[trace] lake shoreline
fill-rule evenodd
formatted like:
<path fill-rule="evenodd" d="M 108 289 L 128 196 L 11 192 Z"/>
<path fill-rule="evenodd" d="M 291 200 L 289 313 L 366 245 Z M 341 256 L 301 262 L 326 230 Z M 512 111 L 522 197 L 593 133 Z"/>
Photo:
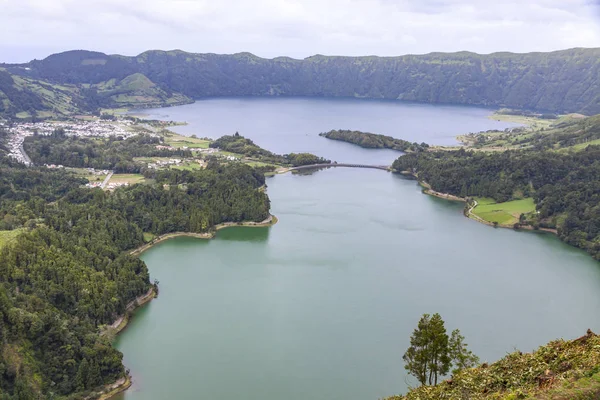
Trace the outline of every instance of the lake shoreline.
<path fill-rule="evenodd" d="M 161 242 L 178 237 L 193 237 L 206 240 L 214 238 L 219 230 L 231 227 L 269 227 L 274 225 L 278 222 L 278 218 L 270 214 L 268 218 L 260 222 L 255 222 L 251 221 L 238 223 L 231 222 L 219 224 L 213 227 L 214 230 L 205 233 L 177 232 L 161 235 L 155 238 L 151 242 L 136 248 L 129 254 L 138 256 Z M 130 317 L 136 310 L 145 305 L 158 296 L 158 292 L 153 285 L 146 294 L 139 296 L 130 302 L 126 307 L 125 313 L 119 317 L 110 325 L 106 331 L 115 336 L 123 332 L 128 325 L 131 318 Z M 99 400 L 108 400 L 130 388 L 132 384 L 132 377 L 128 375 L 111 384 L 105 386 L 101 391 L 94 393 L 94 395 L 100 395 Z"/>
<path fill-rule="evenodd" d="M 139 255 L 160 243 L 177 237 L 191 237 L 208 240 L 214 238 L 217 232 L 222 229 L 230 227 L 269 227 L 275 225 L 278 221 L 277 217 L 270 214 L 268 218 L 260 222 L 255 222 L 251 221 L 238 223 L 234 222 L 230 222 L 219 224 L 213 227 L 211 231 L 203 233 L 183 232 L 175 232 L 161 235 L 156 237 L 149 242 L 131 251 L 129 255 Z"/>
<path fill-rule="evenodd" d="M 472 213 L 473 209 L 478 206 L 475 200 L 475 205 L 469 208 L 469 209 L 465 214 L 466 217 L 482 224 L 494 227 L 510 229 L 519 231 L 520 230 L 549 233 L 558 236 L 558 231 L 555 229 L 541 227 L 537 229 L 529 225 L 520 225 L 517 229 L 513 225 L 501 224 L 495 225 L 491 222 L 485 220 Z M 417 175 L 407 171 L 402 171 L 400 174 L 414 178 L 423 189 L 423 193 L 431 196 L 450 201 L 468 203 L 468 200 L 465 198 L 446 193 L 438 192 L 432 189 L 428 183 L 419 179 Z"/>
<path fill-rule="evenodd" d="M 148 292 L 135 298 L 127 304 L 124 314 L 119 317 L 101 333 L 102 336 L 109 334 L 114 337 L 123 331 L 127 327 L 133 313 L 138 309 L 148 303 L 158 295 L 156 288 L 152 285 L 148 291 Z M 132 378 L 128 373 L 127 375 L 110 384 L 105 385 L 100 391 L 95 392 L 85 399 L 91 399 L 91 396 L 99 396 L 97 397 L 92 397 L 100 400 L 108 400 L 130 388 L 132 384 Z"/>

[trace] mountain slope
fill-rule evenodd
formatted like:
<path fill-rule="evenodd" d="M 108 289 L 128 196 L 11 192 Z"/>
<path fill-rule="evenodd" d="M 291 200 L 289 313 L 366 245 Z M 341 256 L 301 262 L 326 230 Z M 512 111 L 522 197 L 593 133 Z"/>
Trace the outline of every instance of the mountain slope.
<path fill-rule="evenodd" d="M 189 103 L 191 99 L 181 94 L 163 90 L 141 73 L 134 73 L 122 79 L 113 79 L 95 84 L 49 82 L 29 75 L 25 68 L 19 68 L 23 74 L 14 74 L 0 67 L 0 115 L 22 118 L 36 117 L 41 118 L 71 115 L 76 113 L 93 112 L 101 108 L 109 108 L 132 107 L 136 108 L 157 107 Z"/>
<path fill-rule="evenodd" d="M 301 96 L 359 97 L 393 99 L 433 103 L 446 103 L 515 108 L 559 112 L 600 113 L 600 49 L 571 49 L 557 52 L 520 54 L 502 53 L 483 55 L 468 52 L 450 53 L 436 53 L 395 57 L 334 57 L 318 55 L 299 60 L 284 57 L 265 59 L 246 53 L 227 55 L 186 53 L 182 51 L 147 51 L 135 57 L 129 57 L 84 51 L 74 51 L 53 55 L 43 60 L 36 60 L 26 64 L 5 66 L 13 73 L 56 82 L 78 84 L 98 84 L 112 79 L 121 80 L 135 73 L 142 73 L 163 90 L 178 92 L 193 98 L 209 96 L 269 96 L 274 95 Z"/>

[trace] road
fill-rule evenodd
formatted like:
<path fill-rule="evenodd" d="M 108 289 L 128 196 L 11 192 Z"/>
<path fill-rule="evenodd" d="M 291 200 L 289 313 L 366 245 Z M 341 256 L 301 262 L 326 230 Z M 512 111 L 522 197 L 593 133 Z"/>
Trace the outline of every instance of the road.
<path fill-rule="evenodd" d="M 101 189 L 104 189 L 107 184 L 115 172 L 111 171 L 110 172 L 106 177 L 100 186 Z"/>

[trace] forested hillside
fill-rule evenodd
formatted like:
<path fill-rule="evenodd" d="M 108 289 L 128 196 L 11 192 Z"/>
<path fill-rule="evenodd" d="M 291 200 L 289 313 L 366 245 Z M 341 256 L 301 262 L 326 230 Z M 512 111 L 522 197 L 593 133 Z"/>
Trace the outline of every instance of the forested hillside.
<path fill-rule="evenodd" d="M 125 311 L 126 304 L 136 297 L 146 293 L 151 286 L 146 265 L 139 258 L 129 255 L 130 250 L 144 244 L 144 233 L 155 235 L 178 231 L 205 232 L 221 222 L 262 221 L 269 215 L 269 201 L 267 195 L 258 189 L 264 185 L 264 176 L 246 165 L 214 166 L 199 171 L 147 171 L 154 184 L 123 187 L 111 192 L 81 187 L 86 181 L 65 171 L 42 168 L 29 168 L 0 157 L 0 233 L 13 232 L 18 239 L 0 243 L 0 393 L 0 398 L 19 400 L 61 398 L 77 393 L 79 398 L 93 389 L 116 380 L 125 374 L 121 353 L 113 348 L 108 338 L 100 334 L 102 325 L 109 324 Z"/>
<path fill-rule="evenodd" d="M 225 151 L 257 158 L 264 162 L 285 165 L 297 166 L 329 163 L 332 161 L 314 155 L 309 153 L 293 153 L 282 155 L 278 155 L 271 152 L 258 146 L 251 140 L 240 135 L 237 132 L 233 135 L 225 135 L 211 143 L 209 147 L 218 148 Z"/>
<path fill-rule="evenodd" d="M 428 183 L 436 191 L 463 197 L 488 197 L 500 202 L 527 197 L 534 197 L 538 213 L 530 223 L 537 227 L 557 228 L 559 237 L 567 243 L 586 250 L 595 258 L 600 260 L 600 146 L 592 146 L 577 152 L 567 152 L 524 150 L 489 153 L 462 150 L 454 151 L 439 151 L 408 154 L 397 159 L 392 166 L 396 171 L 404 171 L 416 175 L 418 179 Z"/>
<path fill-rule="evenodd" d="M 384 135 L 358 131 L 344 130 L 331 130 L 331 131 L 319 134 L 319 135 L 328 139 L 352 143 L 364 148 L 383 149 L 383 148 L 406 152 L 423 151 L 429 148 L 429 145 L 425 143 L 412 143 L 405 140 L 399 139 Z"/>
<path fill-rule="evenodd" d="M 524 54 L 498 53 L 483 55 L 468 52 L 452 53 L 436 53 L 395 57 L 337 57 L 317 55 L 301 60 L 284 57 L 265 59 L 246 53 L 227 55 L 186 53 L 182 51 L 149 51 L 134 57 L 129 57 L 85 51 L 71 51 L 21 65 L 4 65 L 11 73 L 52 82 L 79 85 L 101 85 L 111 80 L 120 81 L 134 74 L 142 74 L 166 93 L 180 93 L 191 98 L 211 96 L 316 96 L 380 98 L 435 103 L 464 104 L 560 112 L 600 113 L 600 49 L 573 49 L 548 53 L 530 53 Z"/>

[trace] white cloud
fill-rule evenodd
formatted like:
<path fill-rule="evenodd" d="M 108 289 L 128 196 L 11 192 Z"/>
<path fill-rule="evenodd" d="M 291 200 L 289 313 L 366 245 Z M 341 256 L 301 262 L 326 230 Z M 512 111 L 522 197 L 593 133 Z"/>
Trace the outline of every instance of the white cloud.
<path fill-rule="evenodd" d="M 497 51 L 546 51 L 574 47 L 600 47 L 600 15 L 598 1 L 580 0 L 332 0 L 114 0 L 0 0 L 0 23 L 3 33 L 0 38 L 0 61 L 24 61 L 32 57 L 42 58 L 51 52 L 79 48 L 93 49 L 110 53 L 136 54 L 148 49 L 181 49 L 189 51 L 227 53 L 246 51 L 268 57 L 283 55 L 303 57 L 315 54 L 370 55 L 388 55 L 467 50 L 485 53 Z"/>

